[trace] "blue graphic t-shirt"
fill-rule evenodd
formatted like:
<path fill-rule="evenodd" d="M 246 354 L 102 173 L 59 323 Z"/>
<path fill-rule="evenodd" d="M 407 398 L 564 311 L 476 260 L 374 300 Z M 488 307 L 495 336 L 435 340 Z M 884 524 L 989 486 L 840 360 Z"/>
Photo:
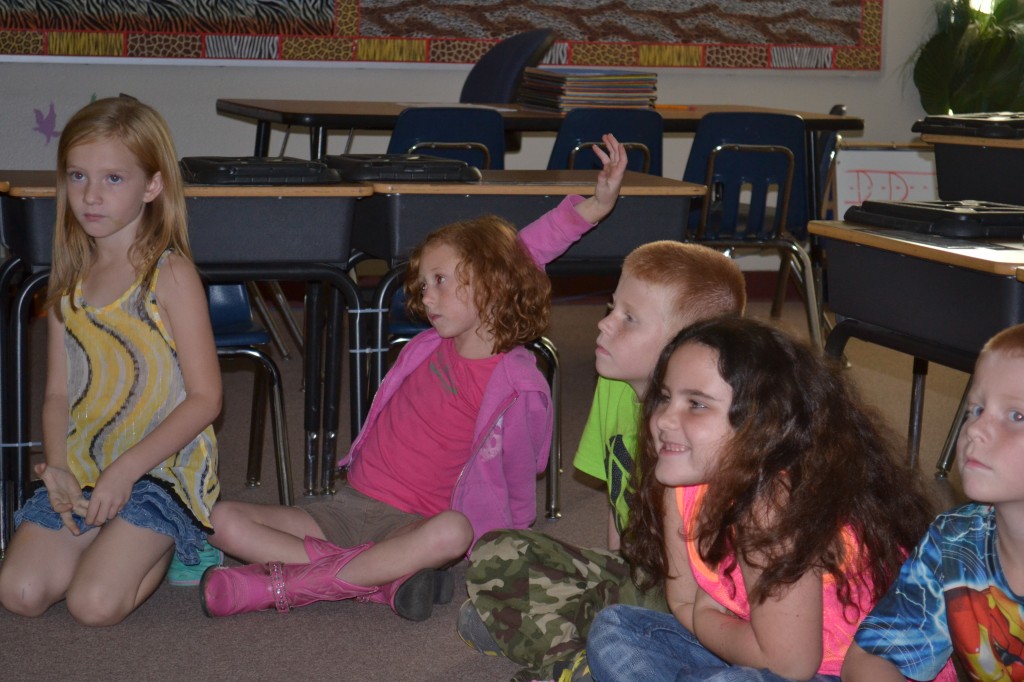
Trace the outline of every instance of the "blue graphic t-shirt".
<path fill-rule="evenodd" d="M 1008 587 L 996 550 L 996 521 L 992 506 L 972 503 L 939 515 L 903 566 L 897 579 L 888 592 L 861 624 L 855 636 L 856 643 L 866 651 L 892 662 L 906 677 L 916 680 L 932 680 L 939 672 L 954 653 L 967 674 L 974 680 L 1024 680 L 1024 613 L 1021 599 Z"/>

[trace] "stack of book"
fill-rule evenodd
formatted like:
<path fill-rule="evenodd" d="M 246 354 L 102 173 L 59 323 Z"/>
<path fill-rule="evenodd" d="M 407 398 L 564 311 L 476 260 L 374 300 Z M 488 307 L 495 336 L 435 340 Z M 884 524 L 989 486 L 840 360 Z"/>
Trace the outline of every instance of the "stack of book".
<path fill-rule="evenodd" d="M 543 110 L 564 112 L 581 107 L 632 108 L 653 108 L 656 97 L 656 73 L 574 68 L 541 68 L 527 67 L 519 95 L 519 102 L 525 106 Z"/>

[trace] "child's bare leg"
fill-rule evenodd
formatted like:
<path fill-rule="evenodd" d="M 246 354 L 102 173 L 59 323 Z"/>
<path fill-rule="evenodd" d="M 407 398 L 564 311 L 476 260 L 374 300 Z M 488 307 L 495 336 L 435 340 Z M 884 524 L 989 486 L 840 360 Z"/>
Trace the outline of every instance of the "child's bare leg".
<path fill-rule="evenodd" d="M 458 559 L 468 551 L 473 538 L 472 528 L 467 518 L 459 512 L 445 511 L 435 516 L 409 524 L 393 532 L 388 538 L 377 543 L 350 561 L 338 572 L 337 577 L 347 582 L 362 586 L 384 585 L 416 571 L 427 568 L 441 568 Z"/>
<path fill-rule="evenodd" d="M 75 536 L 67 529 L 52 530 L 31 522 L 23 522 L 13 537 L 0 572 L 0 602 L 8 610 L 21 616 L 37 617 L 43 614 L 50 606 L 64 598 L 73 577 L 81 556 L 98 535 L 98 530 L 91 530 L 79 536 Z"/>
<path fill-rule="evenodd" d="M 104 524 L 93 543 L 82 555 L 67 593 L 67 606 L 72 616 L 83 625 L 104 626 L 116 624 L 125 618 L 153 593 L 162 581 L 174 551 L 174 540 L 170 537 L 149 529 L 137 527 L 118 517 Z"/>
<path fill-rule="evenodd" d="M 209 543 L 230 555 L 248 563 L 265 563 L 271 561 L 279 561 L 287 563 L 307 563 L 309 558 L 304 548 L 303 539 L 308 536 L 324 539 L 323 533 L 310 515 L 299 508 L 274 505 L 262 505 L 228 501 L 216 503 L 211 518 L 215 530 L 209 537 Z"/>

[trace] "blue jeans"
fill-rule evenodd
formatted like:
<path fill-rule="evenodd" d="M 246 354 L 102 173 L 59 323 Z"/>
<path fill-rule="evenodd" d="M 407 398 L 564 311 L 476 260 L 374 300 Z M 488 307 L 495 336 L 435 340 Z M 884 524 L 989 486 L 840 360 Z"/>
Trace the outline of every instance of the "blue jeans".
<path fill-rule="evenodd" d="M 697 680 L 719 682 L 782 682 L 786 679 L 766 669 L 757 669 L 730 665 L 703 647 L 693 635 L 673 615 L 633 606 L 614 605 L 600 611 L 593 622 L 587 641 L 587 656 L 593 678 L 598 682 L 614 682 L 631 680 L 688 682 Z M 811 679 L 815 682 L 838 681 L 838 676 L 817 675 Z"/>

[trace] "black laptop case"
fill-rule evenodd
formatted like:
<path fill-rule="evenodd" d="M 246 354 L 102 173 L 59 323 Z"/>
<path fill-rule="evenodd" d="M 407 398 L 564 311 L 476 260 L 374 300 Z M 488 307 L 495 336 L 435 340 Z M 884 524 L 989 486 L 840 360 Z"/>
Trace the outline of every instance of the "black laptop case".
<path fill-rule="evenodd" d="M 337 171 L 343 180 L 354 182 L 394 181 L 401 182 L 475 182 L 480 180 L 480 170 L 463 161 L 435 156 L 419 154 L 345 154 L 325 157 L 325 163 Z"/>
<path fill-rule="evenodd" d="M 227 185 L 266 185 L 321 184 L 337 183 L 341 181 L 337 172 L 321 162 L 288 157 L 227 157 L 209 156 L 207 157 L 186 157 L 181 159 L 180 164 L 184 180 L 192 184 Z"/>
<path fill-rule="evenodd" d="M 866 201 L 862 205 L 850 207 L 843 218 L 847 221 L 878 227 L 956 238 L 994 238 L 1019 239 L 1024 238 L 1024 206 L 984 201 L 961 200 L 957 201 L 932 201 L 912 202 Z"/>

